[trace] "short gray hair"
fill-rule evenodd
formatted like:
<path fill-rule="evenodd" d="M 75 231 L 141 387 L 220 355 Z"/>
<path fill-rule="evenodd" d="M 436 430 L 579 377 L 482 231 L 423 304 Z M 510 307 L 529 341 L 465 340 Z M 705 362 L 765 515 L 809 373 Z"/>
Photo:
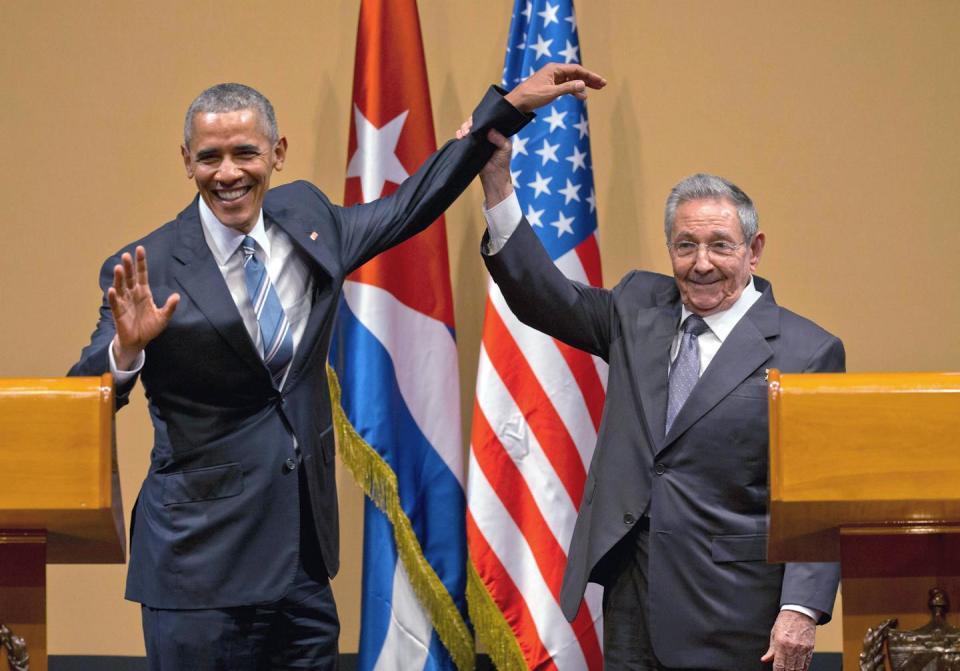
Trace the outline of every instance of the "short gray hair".
<path fill-rule="evenodd" d="M 759 222 L 757 213 L 752 201 L 746 193 L 733 183 L 721 177 L 705 173 L 697 173 L 681 180 L 671 191 L 666 202 L 664 220 L 664 229 L 667 242 L 671 242 L 673 226 L 678 207 L 686 202 L 702 199 L 725 199 L 730 201 L 736 208 L 744 239 L 748 244 L 759 230 Z"/>
<path fill-rule="evenodd" d="M 251 87 L 237 83 L 222 83 L 210 87 L 199 94 L 188 107 L 184 123 L 184 145 L 189 148 L 192 137 L 192 125 L 194 117 L 198 114 L 230 112 L 245 109 L 252 109 L 257 113 L 262 129 L 271 142 L 278 142 L 279 134 L 273 106 L 265 96 Z"/>

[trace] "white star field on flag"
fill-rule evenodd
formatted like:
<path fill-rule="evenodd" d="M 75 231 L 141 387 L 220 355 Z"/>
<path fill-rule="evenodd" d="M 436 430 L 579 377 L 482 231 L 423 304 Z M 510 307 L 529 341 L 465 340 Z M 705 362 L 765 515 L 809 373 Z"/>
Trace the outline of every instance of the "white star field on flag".
<path fill-rule="evenodd" d="M 534 228 L 552 258 L 556 259 L 573 249 L 596 230 L 596 204 L 589 148 L 589 136 L 586 107 L 583 102 L 571 96 L 564 96 L 545 109 L 513 139 L 511 177 L 526 218 Z M 515 46 L 508 48 L 502 84 L 506 88 L 512 88 L 548 62 L 580 63 L 580 49 L 576 18 L 569 3 L 547 0 L 543 2 L 517 3 L 520 10 L 514 14 L 507 44 Z"/>

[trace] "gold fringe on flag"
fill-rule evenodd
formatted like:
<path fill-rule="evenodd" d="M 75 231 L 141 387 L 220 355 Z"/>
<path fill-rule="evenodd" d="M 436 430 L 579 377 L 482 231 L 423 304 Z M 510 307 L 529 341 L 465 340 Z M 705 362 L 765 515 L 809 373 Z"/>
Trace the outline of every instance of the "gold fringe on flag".
<path fill-rule="evenodd" d="M 528 667 L 518 642 L 512 630 L 470 560 L 468 564 L 467 593 L 468 608 L 471 620 L 477 633 L 477 637 L 487 651 L 497 671 L 526 671 Z"/>
<path fill-rule="evenodd" d="M 341 405 L 342 392 L 336 373 L 328 362 L 327 370 L 337 447 L 344 465 L 350 470 L 361 489 L 387 517 L 391 523 L 398 552 L 415 594 L 431 618 L 432 625 L 460 671 L 472 671 L 475 667 L 475 650 L 473 638 L 454 601 L 425 557 L 409 519 L 401 508 L 396 475 L 387 463 L 357 432 L 347 417 Z"/>

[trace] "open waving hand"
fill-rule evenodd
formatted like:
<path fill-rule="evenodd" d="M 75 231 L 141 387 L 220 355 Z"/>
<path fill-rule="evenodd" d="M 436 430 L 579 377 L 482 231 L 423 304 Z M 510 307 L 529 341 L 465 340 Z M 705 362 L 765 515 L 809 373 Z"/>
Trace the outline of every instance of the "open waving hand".
<path fill-rule="evenodd" d="M 148 281 L 146 253 L 142 245 L 135 249 L 135 259 L 128 253 L 122 254 L 121 263 L 115 266 L 113 286 L 108 289 L 107 296 L 115 322 L 116 334 L 112 345 L 115 362 L 120 370 L 128 370 L 144 348 L 166 328 L 180 300 L 180 295 L 174 292 L 162 307 L 156 307 Z"/>

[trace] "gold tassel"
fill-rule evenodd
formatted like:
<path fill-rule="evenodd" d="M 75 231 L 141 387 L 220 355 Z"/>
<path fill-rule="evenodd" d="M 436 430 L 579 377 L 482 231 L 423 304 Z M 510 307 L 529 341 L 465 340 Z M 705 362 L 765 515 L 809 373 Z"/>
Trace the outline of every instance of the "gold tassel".
<path fill-rule="evenodd" d="M 425 557 L 408 518 L 400 506 L 396 475 L 387 463 L 357 432 L 347 417 L 341 405 L 342 392 L 336 372 L 328 363 L 327 370 L 337 447 L 344 465 L 350 470 L 361 489 L 387 517 L 392 525 L 399 556 L 406 570 L 414 592 L 432 620 L 432 625 L 460 671 L 472 671 L 475 667 L 475 651 L 473 637 L 452 598 Z"/>
<path fill-rule="evenodd" d="M 468 607 L 471 620 L 477 633 L 477 638 L 487 651 L 497 671 L 527 671 L 527 665 L 521 649 L 512 629 L 507 622 L 502 612 L 493 599 L 471 561 L 468 561 L 467 595 Z"/>

